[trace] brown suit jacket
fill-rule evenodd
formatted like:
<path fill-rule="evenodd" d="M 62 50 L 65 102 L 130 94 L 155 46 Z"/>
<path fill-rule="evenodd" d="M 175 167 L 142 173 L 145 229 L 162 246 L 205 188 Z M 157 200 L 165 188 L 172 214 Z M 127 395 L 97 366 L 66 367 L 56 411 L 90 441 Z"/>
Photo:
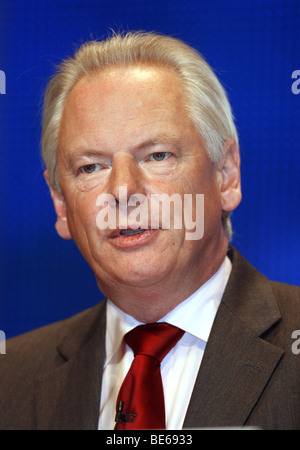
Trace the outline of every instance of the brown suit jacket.
<path fill-rule="evenodd" d="M 184 424 L 185 428 L 256 426 L 265 429 L 300 429 L 300 356 L 292 352 L 292 332 L 300 328 L 300 288 L 270 281 L 252 267 L 234 248 L 228 251 L 233 263 L 233 269 L 212 329 L 198 375 Z M 105 355 L 106 301 L 71 318 L 39 329 L 8 341 L 5 355 L 0 355 L 0 430 L 15 429 L 66 430 L 97 429 L 99 415 L 102 369 Z"/>

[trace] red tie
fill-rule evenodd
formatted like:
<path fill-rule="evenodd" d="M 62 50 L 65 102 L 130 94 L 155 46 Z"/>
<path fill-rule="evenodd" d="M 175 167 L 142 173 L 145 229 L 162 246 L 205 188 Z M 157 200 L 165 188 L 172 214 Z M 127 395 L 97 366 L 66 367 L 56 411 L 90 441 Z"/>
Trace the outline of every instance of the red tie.
<path fill-rule="evenodd" d="M 117 401 L 116 430 L 166 429 L 165 412 L 163 388 L 160 369 L 160 364 L 163 359 L 175 345 L 183 335 L 184 331 L 174 326 L 164 323 L 153 323 L 139 326 L 127 333 L 124 338 L 126 343 L 132 348 L 135 357 L 128 373 L 121 386 Z"/>

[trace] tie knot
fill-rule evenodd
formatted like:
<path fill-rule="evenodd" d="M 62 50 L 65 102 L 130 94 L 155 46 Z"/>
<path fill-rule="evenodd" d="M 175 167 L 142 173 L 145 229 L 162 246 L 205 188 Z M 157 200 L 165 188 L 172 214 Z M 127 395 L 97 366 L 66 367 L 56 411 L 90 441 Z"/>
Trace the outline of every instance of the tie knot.
<path fill-rule="evenodd" d="M 164 358 L 175 345 L 183 335 L 184 331 L 172 325 L 165 323 L 152 323 L 150 324 L 142 325 L 135 328 L 125 335 L 125 342 L 130 346 L 134 353 L 134 356 L 139 355 L 146 355 L 154 358 L 161 362 Z"/>

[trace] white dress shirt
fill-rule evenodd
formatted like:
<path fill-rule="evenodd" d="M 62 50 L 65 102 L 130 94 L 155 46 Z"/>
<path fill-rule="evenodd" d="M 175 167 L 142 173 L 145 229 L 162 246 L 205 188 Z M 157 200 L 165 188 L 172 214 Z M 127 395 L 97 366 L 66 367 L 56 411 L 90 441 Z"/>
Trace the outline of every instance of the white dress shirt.
<path fill-rule="evenodd" d="M 192 392 L 215 316 L 231 271 L 231 262 L 227 256 L 218 271 L 202 286 L 193 294 L 162 318 L 159 322 L 166 322 L 182 329 L 186 332 L 175 346 L 164 359 L 161 364 L 161 372 L 165 399 L 166 421 L 166 428 L 170 430 L 178 430 L 182 429 Z M 115 425 L 116 402 L 119 390 L 134 358 L 132 350 L 124 343 L 123 338 L 125 334 L 135 327 L 142 324 L 132 317 L 123 312 L 108 300 L 107 307 L 106 352 L 106 357 L 103 372 L 100 412 L 98 429 L 112 430 Z"/>

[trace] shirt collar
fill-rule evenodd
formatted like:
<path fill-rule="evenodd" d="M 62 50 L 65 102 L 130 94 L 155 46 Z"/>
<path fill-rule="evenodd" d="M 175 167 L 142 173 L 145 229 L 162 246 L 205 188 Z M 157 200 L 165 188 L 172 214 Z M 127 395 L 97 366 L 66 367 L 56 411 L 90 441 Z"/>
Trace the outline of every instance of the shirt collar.
<path fill-rule="evenodd" d="M 189 297 L 178 305 L 165 316 L 158 321 L 161 322 L 166 322 L 178 327 L 200 339 L 207 343 L 209 335 L 229 277 L 231 272 L 232 265 L 230 260 L 227 256 L 223 263 L 216 273 L 203 285 Z M 124 335 L 131 330 L 142 323 L 122 311 L 108 299 L 107 304 L 107 317 L 106 344 L 106 365 L 121 348 Z"/>
<path fill-rule="evenodd" d="M 210 279 L 188 298 L 172 310 L 164 317 L 160 320 L 171 324 L 178 327 L 200 339 L 207 343 L 207 341 L 219 306 L 227 283 L 231 272 L 232 266 L 230 259 L 226 256 L 225 260 L 218 270 Z"/>

